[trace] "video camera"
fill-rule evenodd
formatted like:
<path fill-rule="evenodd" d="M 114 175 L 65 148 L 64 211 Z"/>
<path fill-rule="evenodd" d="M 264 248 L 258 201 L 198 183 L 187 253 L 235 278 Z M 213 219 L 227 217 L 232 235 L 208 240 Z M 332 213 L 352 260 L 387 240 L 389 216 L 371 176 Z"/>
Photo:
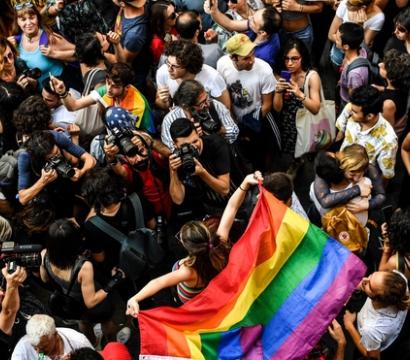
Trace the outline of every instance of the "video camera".
<path fill-rule="evenodd" d="M 2 265 L 7 264 L 7 271 L 11 274 L 16 270 L 16 266 L 20 266 L 25 267 L 29 269 L 37 269 L 41 264 L 41 257 L 40 253 L 42 249 L 42 246 L 37 244 L 31 244 L 21 245 L 11 241 L 1 243 L 0 254 L 0 261 Z"/>
<path fill-rule="evenodd" d="M 63 177 L 64 178 L 72 178 L 75 174 L 75 170 L 69 162 L 61 155 L 56 155 L 49 159 L 45 165 L 44 168 L 45 171 L 49 171 L 53 169 L 57 171 L 58 175 Z"/>
<path fill-rule="evenodd" d="M 138 149 L 131 140 L 131 138 L 135 136 L 132 130 L 128 128 L 121 128 L 115 127 L 110 129 L 112 134 L 107 137 L 107 143 L 117 145 L 119 148 L 121 153 L 127 156 L 131 157 L 135 156 L 140 153 Z"/>
<path fill-rule="evenodd" d="M 181 147 L 176 149 L 174 153 L 175 154 L 179 157 L 181 158 L 182 164 L 182 170 L 185 174 L 189 175 L 192 175 L 195 171 L 195 163 L 194 158 L 198 158 L 199 156 L 198 150 L 193 145 L 186 143 L 185 143 L 181 145 Z"/>

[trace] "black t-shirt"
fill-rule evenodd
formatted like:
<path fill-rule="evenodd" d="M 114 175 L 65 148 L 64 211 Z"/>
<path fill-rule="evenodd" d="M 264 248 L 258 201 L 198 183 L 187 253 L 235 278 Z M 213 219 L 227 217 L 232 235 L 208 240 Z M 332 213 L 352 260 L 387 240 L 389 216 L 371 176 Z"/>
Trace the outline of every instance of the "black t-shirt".
<path fill-rule="evenodd" d="M 212 176 L 217 177 L 224 174 L 230 173 L 230 157 L 228 145 L 224 139 L 218 135 L 214 134 L 209 135 L 205 135 L 202 137 L 203 143 L 203 150 L 199 158 L 202 165 Z M 212 189 L 197 176 L 187 176 L 182 180 L 185 186 L 186 191 L 183 209 L 189 208 L 199 214 L 204 212 L 203 205 L 214 207 L 224 207 L 227 200 L 227 196 L 221 196 Z"/>
<path fill-rule="evenodd" d="M 105 260 L 107 264 L 111 268 L 118 265 L 119 258 L 120 244 L 89 221 L 84 222 L 84 228 L 86 236 L 87 246 L 93 253 L 99 253 L 103 251 L 105 252 Z M 107 216 L 99 214 L 101 218 L 114 227 L 125 234 L 127 234 L 136 228 L 136 218 L 133 207 L 128 197 L 126 200 L 122 202 L 118 212 L 113 216 Z M 141 203 L 143 210 L 145 223 L 154 217 L 154 214 L 151 206 L 144 198 L 140 196 Z"/>

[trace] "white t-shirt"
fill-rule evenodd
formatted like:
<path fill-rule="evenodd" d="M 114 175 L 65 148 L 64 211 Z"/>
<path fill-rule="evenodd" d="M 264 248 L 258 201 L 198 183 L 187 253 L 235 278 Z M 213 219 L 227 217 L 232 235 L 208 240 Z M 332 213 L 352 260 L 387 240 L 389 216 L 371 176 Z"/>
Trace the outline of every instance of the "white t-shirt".
<path fill-rule="evenodd" d="M 371 299 L 369 297 L 358 314 L 357 320 L 358 330 L 361 336 L 361 342 L 367 351 L 371 351 L 378 350 L 382 351 L 389 347 L 397 337 L 399 335 L 407 314 L 407 310 L 398 311 L 392 307 L 389 307 L 376 310 L 373 306 Z"/>
<path fill-rule="evenodd" d="M 67 129 L 67 126 L 74 123 L 76 119 L 77 115 L 77 111 L 69 111 L 62 103 L 60 106 L 54 109 L 51 109 L 51 113 L 52 123 L 53 125 Z M 80 93 L 74 89 L 70 89 L 70 93 L 73 98 L 78 99 L 82 96 L 81 95 Z"/>
<path fill-rule="evenodd" d="M 204 64 L 201 71 L 195 76 L 195 80 L 201 83 L 204 87 L 207 92 L 211 97 L 216 98 L 220 97 L 226 88 L 226 84 L 220 74 L 214 69 L 208 65 Z M 170 78 L 166 63 L 157 70 L 156 76 L 156 80 L 158 88 L 168 86 L 171 97 L 173 97 L 181 82 Z"/>
<path fill-rule="evenodd" d="M 380 12 L 363 23 L 363 28 L 364 30 L 371 29 L 369 30 L 379 31 L 381 30 L 385 20 L 385 16 L 383 12 Z M 336 16 L 341 19 L 342 19 L 343 23 L 348 22 L 353 22 L 348 18 L 347 0 L 342 0 L 338 7 L 336 11 Z"/>
<path fill-rule="evenodd" d="M 233 106 L 233 110 L 239 121 L 244 115 L 252 113 L 260 108 L 262 101 L 262 94 L 268 94 L 274 91 L 277 82 L 273 75 L 272 69 L 269 64 L 259 58 L 255 58 L 255 62 L 251 70 L 246 70 L 238 71 L 235 67 L 229 55 L 225 55 L 217 62 L 217 69 L 224 79 L 228 87 L 230 93 Z"/>
<path fill-rule="evenodd" d="M 72 329 L 68 328 L 57 328 L 57 331 L 63 340 L 64 344 L 64 355 L 68 354 L 74 350 L 85 347 L 93 348 L 93 347 L 87 338 L 82 334 Z M 27 335 L 25 335 L 20 339 L 15 348 L 12 354 L 11 360 L 35 360 L 40 357 L 31 344 Z M 44 360 L 52 360 L 47 356 L 45 356 Z"/>

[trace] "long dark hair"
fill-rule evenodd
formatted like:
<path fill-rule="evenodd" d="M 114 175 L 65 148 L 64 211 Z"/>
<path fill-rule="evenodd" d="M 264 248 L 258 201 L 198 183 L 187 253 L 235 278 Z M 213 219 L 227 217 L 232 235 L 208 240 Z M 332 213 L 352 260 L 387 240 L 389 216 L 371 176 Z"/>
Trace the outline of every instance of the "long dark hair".
<path fill-rule="evenodd" d="M 167 8 L 171 5 L 175 10 L 175 6 L 173 2 L 166 0 L 158 0 L 152 4 L 151 9 L 150 20 L 150 24 L 151 34 L 157 34 L 162 40 L 165 36 L 165 23 L 167 20 Z"/>
<path fill-rule="evenodd" d="M 206 285 L 226 266 L 229 253 L 229 245 L 221 241 L 214 231 L 211 231 L 202 221 L 190 221 L 183 225 L 180 232 L 180 241 L 188 253 L 188 258 L 185 262 L 185 265 L 191 267 L 196 271 L 201 282 Z"/>
<path fill-rule="evenodd" d="M 304 43 L 300 40 L 296 38 L 290 38 L 286 43 L 284 46 L 283 51 L 283 58 L 293 49 L 297 50 L 300 54 L 302 63 L 301 63 L 303 71 L 308 71 L 311 67 L 311 58 L 308 49 Z M 284 61 L 283 66 L 283 68 L 286 68 L 285 63 Z"/>

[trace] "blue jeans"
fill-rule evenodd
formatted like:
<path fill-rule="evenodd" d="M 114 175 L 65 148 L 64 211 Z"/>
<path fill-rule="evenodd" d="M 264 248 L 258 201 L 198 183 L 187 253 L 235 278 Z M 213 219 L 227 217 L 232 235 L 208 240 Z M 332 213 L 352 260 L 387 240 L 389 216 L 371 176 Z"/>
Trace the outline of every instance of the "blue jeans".
<path fill-rule="evenodd" d="M 314 35 L 313 34 L 313 28 L 311 24 L 308 24 L 306 27 L 300 30 L 293 32 L 287 32 L 287 34 L 299 39 L 300 40 L 307 46 L 309 53 L 311 53 Z"/>

